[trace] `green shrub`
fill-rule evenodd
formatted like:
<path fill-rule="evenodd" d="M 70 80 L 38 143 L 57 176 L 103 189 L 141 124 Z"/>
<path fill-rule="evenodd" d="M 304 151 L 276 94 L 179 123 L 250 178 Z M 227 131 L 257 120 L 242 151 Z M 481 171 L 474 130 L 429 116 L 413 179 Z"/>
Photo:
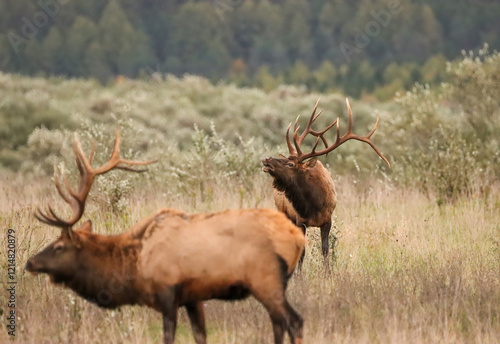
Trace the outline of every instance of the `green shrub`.
<path fill-rule="evenodd" d="M 453 201 L 462 196 L 473 196 L 487 192 L 489 184 L 500 175 L 499 167 L 500 159 L 500 141 L 497 134 L 500 129 L 500 101 L 497 96 L 500 92 L 500 79 L 497 72 L 500 68 L 500 56 L 497 52 L 489 54 L 486 46 L 476 58 L 472 53 L 465 54 L 462 60 L 448 64 L 449 82 L 434 91 L 427 85 L 417 84 L 412 91 L 398 97 L 395 101 L 402 106 L 402 111 L 391 119 L 394 161 L 393 178 L 396 182 L 417 187 L 428 194 L 435 193 L 439 202 Z"/>
<path fill-rule="evenodd" d="M 245 195 L 254 195 L 254 184 L 256 180 L 255 175 L 261 173 L 260 161 L 263 156 L 270 153 L 270 149 L 260 140 L 253 138 L 245 141 L 239 135 L 236 143 L 230 140 L 223 139 L 218 133 L 213 122 L 209 133 L 195 126 L 192 137 L 193 145 L 188 151 L 174 153 L 170 151 L 169 158 L 164 161 L 156 172 L 164 175 L 164 180 L 167 184 L 171 196 L 179 195 L 191 197 L 195 205 L 197 201 L 210 203 L 213 199 L 213 189 L 217 187 L 233 192 L 238 191 L 242 203 Z"/>

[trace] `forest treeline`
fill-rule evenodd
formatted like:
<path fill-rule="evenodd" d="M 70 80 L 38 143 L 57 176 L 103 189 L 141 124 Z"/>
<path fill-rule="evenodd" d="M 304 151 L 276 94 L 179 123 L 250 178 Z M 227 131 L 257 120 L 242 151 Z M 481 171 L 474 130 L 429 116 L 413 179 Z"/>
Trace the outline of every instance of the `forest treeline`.
<path fill-rule="evenodd" d="M 460 56 L 461 50 L 477 50 L 486 42 L 494 49 L 500 47 L 500 2 L 488 0 L 435 1 L 427 0 L 333 0 L 329 1 L 277 0 L 213 0 L 209 1 L 159 0 L 2 0 L 0 4 L 0 71 L 42 76 L 59 75 L 70 77 L 94 78 L 105 84 L 121 75 L 132 78 L 144 78 L 156 72 L 182 75 L 186 73 L 201 75 L 213 81 L 227 80 L 241 86 L 257 86 L 269 91 L 283 83 L 301 85 L 319 92 L 339 91 L 355 97 L 371 93 L 383 100 L 392 97 L 397 90 L 410 88 L 416 81 L 434 84 L 444 81 L 446 61 Z"/>

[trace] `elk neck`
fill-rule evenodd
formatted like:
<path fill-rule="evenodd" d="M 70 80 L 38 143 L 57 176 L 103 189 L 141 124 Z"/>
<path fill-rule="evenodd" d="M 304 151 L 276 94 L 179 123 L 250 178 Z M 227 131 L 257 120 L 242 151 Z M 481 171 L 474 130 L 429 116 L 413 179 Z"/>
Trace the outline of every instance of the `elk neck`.
<path fill-rule="evenodd" d="M 82 246 L 78 255 L 78 263 L 73 276 L 60 277 L 54 276 L 55 282 L 65 285 L 87 300 L 94 303 L 103 308 L 114 308 L 126 304 L 135 304 L 139 302 L 138 297 L 139 293 L 136 287 L 137 283 L 137 258 L 142 246 L 139 240 L 130 240 L 123 235 L 109 236 L 89 233 L 81 236 Z"/>
<path fill-rule="evenodd" d="M 333 183 L 329 174 L 325 167 L 318 161 L 313 168 L 305 170 L 300 170 L 295 174 L 293 178 L 288 179 L 274 178 L 273 186 L 279 191 L 284 192 L 286 197 L 292 204 L 299 216 L 305 219 L 313 218 L 322 210 L 333 192 L 334 195 Z"/>

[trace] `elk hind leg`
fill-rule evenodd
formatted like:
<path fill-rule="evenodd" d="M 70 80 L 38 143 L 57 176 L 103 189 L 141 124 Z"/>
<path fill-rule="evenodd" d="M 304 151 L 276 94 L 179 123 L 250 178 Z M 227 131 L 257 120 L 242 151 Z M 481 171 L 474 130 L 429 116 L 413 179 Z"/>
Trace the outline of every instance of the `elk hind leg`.
<path fill-rule="evenodd" d="M 300 344 L 302 339 L 302 332 L 303 320 L 288 303 L 285 296 L 285 292 L 288 278 L 288 267 L 286 263 L 281 257 L 277 257 L 276 264 L 268 266 L 263 276 L 258 277 L 265 277 L 256 279 L 256 283 L 250 288 L 254 297 L 263 304 L 270 316 L 274 333 L 275 344 L 283 344 L 285 331 L 289 333 L 292 344 Z"/>
<path fill-rule="evenodd" d="M 196 344 L 206 344 L 206 333 L 205 320 L 203 306 L 203 302 L 192 302 L 194 303 L 189 303 L 185 305 L 191 325 L 194 337 Z"/>
<path fill-rule="evenodd" d="M 290 338 L 292 344 L 302 344 L 303 332 L 303 320 L 301 316 L 296 312 L 285 298 L 285 306 L 287 314 L 288 324 L 288 331 Z"/>
<path fill-rule="evenodd" d="M 303 332 L 303 319 L 290 305 L 286 299 L 283 291 L 282 295 L 278 294 L 271 298 L 260 299 L 257 297 L 263 304 L 266 308 L 270 316 L 272 323 L 274 334 L 275 344 L 283 344 L 285 331 L 289 334 L 291 344 L 302 344 Z"/>

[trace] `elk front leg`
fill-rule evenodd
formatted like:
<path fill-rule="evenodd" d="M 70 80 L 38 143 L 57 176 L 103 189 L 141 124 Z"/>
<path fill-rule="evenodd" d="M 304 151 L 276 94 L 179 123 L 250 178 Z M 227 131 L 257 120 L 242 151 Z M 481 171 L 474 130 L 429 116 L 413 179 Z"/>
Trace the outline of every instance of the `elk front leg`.
<path fill-rule="evenodd" d="M 164 332 L 163 334 L 164 344 L 173 344 L 174 342 L 176 328 L 177 322 L 177 314 L 178 306 L 176 301 L 175 292 L 174 288 L 168 288 L 158 294 L 157 295 L 157 301 L 162 314 L 163 314 L 163 328 Z"/>
<path fill-rule="evenodd" d="M 302 272 L 302 267 L 305 255 L 305 247 L 302 253 L 300 259 L 299 257 L 298 267 L 298 271 L 301 272 Z M 304 236 L 306 236 L 306 234 L 307 226 L 303 223 L 296 223 L 297 226 L 300 227 L 303 232 Z"/>
<path fill-rule="evenodd" d="M 185 305 L 190 321 L 194 337 L 196 344 L 206 344 L 206 333 L 204 313 L 203 304 L 202 302 L 196 302 L 190 303 Z"/>
<path fill-rule="evenodd" d="M 321 236 L 322 254 L 323 254 L 325 270 L 329 273 L 330 273 L 330 264 L 328 256 L 329 254 L 329 235 L 331 228 L 332 223 L 331 220 L 324 224 L 320 227 L 321 231 Z"/>

